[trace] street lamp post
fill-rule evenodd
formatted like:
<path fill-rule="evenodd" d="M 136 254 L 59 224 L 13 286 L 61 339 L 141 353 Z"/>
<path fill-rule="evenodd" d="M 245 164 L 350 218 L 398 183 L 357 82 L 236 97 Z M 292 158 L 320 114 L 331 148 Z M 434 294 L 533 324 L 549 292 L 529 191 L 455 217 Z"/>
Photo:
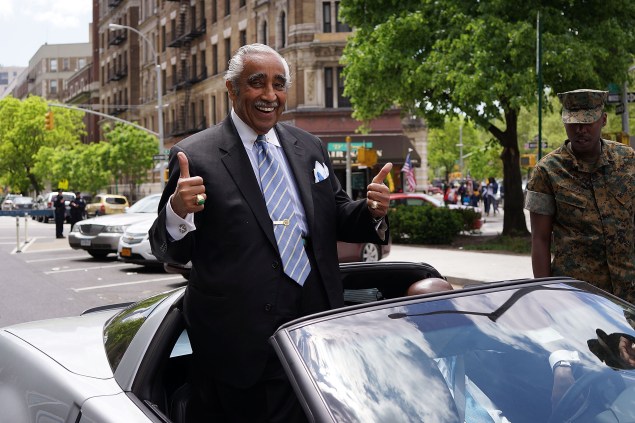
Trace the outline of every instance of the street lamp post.
<path fill-rule="evenodd" d="M 155 69 L 156 73 L 157 93 L 158 130 L 159 146 L 159 154 L 164 155 L 164 136 L 163 113 L 162 84 L 161 68 L 159 61 L 159 57 L 152 43 L 145 35 L 135 28 L 125 25 L 110 23 L 108 26 L 111 31 L 121 29 L 125 29 L 136 33 L 147 43 L 154 58 Z M 160 160 L 160 174 L 161 190 L 163 190 L 165 183 L 163 175 L 163 171 L 165 166 L 165 160 Z"/>

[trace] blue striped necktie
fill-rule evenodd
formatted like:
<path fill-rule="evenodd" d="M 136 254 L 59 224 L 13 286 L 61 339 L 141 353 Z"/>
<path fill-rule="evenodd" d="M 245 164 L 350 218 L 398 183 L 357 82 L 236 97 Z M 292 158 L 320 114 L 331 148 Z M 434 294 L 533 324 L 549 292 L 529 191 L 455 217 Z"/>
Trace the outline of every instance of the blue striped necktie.
<path fill-rule="evenodd" d="M 284 272 L 298 284 L 303 285 L 311 269 L 307 254 L 305 250 L 298 218 L 295 214 L 291 196 L 288 190 L 287 183 L 279 164 L 269 151 L 265 135 L 258 135 L 255 143 L 258 153 L 258 167 L 262 190 L 270 216 L 274 225 L 274 232 L 283 265 Z"/>

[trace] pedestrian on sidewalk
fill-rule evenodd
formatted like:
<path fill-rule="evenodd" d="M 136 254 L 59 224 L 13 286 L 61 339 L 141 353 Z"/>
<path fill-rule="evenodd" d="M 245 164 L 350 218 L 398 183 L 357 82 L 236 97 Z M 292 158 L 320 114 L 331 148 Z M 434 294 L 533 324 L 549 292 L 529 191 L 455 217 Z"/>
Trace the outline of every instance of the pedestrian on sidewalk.
<path fill-rule="evenodd" d="M 602 289 L 630 302 L 635 303 L 635 252 L 634 248 L 635 230 L 634 210 L 635 188 L 635 151 L 627 145 L 601 138 L 602 128 L 606 125 L 607 115 L 603 108 L 609 94 L 605 91 L 583 89 L 558 94 L 562 107 L 562 119 L 568 138 L 562 146 L 547 155 L 537 164 L 527 185 L 525 208 L 530 211 L 532 242 L 532 264 L 534 277 L 568 276 L 587 281 Z M 553 240 L 553 261 L 551 260 L 552 236 Z"/>

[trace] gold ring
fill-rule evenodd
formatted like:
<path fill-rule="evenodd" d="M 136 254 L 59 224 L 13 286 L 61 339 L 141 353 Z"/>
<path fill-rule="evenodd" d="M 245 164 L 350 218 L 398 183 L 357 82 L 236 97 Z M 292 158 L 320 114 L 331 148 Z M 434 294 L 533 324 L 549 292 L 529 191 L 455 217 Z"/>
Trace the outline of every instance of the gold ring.
<path fill-rule="evenodd" d="M 375 210 L 376 209 L 378 208 L 378 204 L 380 204 L 376 201 L 374 199 L 371 203 L 371 209 Z"/>
<path fill-rule="evenodd" d="M 196 205 L 203 205 L 205 202 L 205 197 L 201 194 L 197 194 L 196 197 Z"/>

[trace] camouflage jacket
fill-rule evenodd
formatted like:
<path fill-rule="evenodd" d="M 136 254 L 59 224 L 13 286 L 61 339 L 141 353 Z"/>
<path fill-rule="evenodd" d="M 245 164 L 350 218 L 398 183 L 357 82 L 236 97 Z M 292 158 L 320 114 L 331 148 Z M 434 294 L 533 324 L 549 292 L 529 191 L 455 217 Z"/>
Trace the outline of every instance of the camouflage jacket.
<path fill-rule="evenodd" d="M 525 208 L 532 212 L 553 216 L 553 249 L 552 274 L 568 276 L 587 281 L 630 302 L 635 302 L 635 223 L 635 151 L 630 147 L 613 141 L 603 140 L 602 153 L 597 163 L 591 166 L 578 161 L 573 154 L 568 143 L 548 154 L 537 164 L 528 183 Z"/>

